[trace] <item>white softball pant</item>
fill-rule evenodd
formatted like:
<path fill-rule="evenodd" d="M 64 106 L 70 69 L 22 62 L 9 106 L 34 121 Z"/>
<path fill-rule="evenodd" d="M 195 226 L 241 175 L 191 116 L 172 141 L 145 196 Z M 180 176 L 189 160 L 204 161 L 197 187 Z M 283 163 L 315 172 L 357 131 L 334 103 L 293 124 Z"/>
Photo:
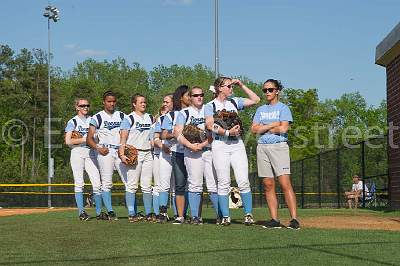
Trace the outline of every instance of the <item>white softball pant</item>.
<path fill-rule="evenodd" d="M 99 172 L 97 168 L 95 155 L 94 152 L 87 148 L 83 147 L 76 147 L 71 150 L 70 161 L 74 179 L 74 192 L 83 192 L 84 182 L 84 169 L 87 173 L 90 181 L 92 185 L 93 193 L 97 194 L 101 193 L 101 181 Z"/>
<path fill-rule="evenodd" d="M 160 155 L 158 154 L 154 154 L 153 159 L 153 175 L 154 179 L 153 194 L 154 195 L 158 196 L 159 195 L 160 177 L 160 164 L 159 159 L 160 161 Z"/>
<path fill-rule="evenodd" d="M 250 192 L 250 183 L 248 177 L 248 161 L 246 152 L 244 144 L 242 140 L 238 139 L 239 140 L 228 140 L 224 141 L 214 140 L 212 143 L 212 155 L 214 167 L 216 171 L 217 176 L 218 188 L 218 195 L 228 195 L 230 191 L 230 167 L 232 166 L 234 173 L 235 179 L 239 187 L 240 193 L 245 193 Z"/>
<path fill-rule="evenodd" d="M 152 193 L 152 184 L 153 162 L 153 157 L 151 151 L 138 151 L 138 163 L 133 166 L 124 166 L 127 168 L 126 185 L 126 191 L 133 193 L 136 193 L 139 183 L 140 178 L 140 186 L 143 193 Z"/>
<path fill-rule="evenodd" d="M 188 174 L 188 192 L 203 192 L 203 181 L 205 177 L 206 182 L 206 186 L 209 193 L 217 193 L 217 183 L 215 170 L 213 166 L 212 159 L 212 153 L 210 150 L 206 151 L 193 152 L 185 148 L 184 159 L 185 163 Z"/>
<path fill-rule="evenodd" d="M 171 187 L 172 164 L 171 161 L 171 154 L 167 154 L 162 151 L 161 152 L 159 158 L 159 170 L 160 174 L 159 179 L 159 192 L 169 192 Z"/>
<path fill-rule="evenodd" d="M 133 192 L 127 187 L 128 181 L 127 172 L 128 170 L 126 164 L 122 163 L 118 155 L 118 150 L 109 147 L 109 153 L 104 156 L 98 153 L 97 159 L 99 167 L 101 177 L 102 185 L 102 191 L 109 192 L 113 186 L 112 179 L 114 169 L 116 169 L 120 175 L 121 179 L 125 186 L 126 191 Z"/>

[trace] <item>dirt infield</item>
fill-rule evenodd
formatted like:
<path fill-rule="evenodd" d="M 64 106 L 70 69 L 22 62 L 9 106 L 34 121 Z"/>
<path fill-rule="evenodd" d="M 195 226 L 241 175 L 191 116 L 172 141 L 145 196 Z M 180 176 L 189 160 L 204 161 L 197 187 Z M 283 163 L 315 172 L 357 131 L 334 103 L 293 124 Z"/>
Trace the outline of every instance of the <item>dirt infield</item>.
<path fill-rule="evenodd" d="M 62 211 L 74 209 L 75 208 L 37 208 L 31 209 L 27 208 L 15 209 L 6 209 L 1 208 L 0 211 L 0 217 L 5 216 L 22 215 L 31 214 L 44 213 L 58 211 Z"/>
<path fill-rule="evenodd" d="M 350 229 L 373 230 L 381 230 L 400 231 L 400 217 L 380 217 L 365 215 L 361 215 L 354 216 L 332 216 L 310 217 L 305 218 L 301 220 L 303 228 L 317 228 L 340 229 Z"/>

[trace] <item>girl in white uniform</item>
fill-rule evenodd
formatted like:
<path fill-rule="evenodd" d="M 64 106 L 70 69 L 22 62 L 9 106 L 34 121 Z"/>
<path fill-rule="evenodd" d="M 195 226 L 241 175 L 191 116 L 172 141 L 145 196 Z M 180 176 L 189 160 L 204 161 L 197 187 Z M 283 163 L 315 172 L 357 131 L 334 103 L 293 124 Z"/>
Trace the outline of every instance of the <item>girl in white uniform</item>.
<path fill-rule="evenodd" d="M 244 225 L 250 225 L 254 223 L 252 212 L 252 198 L 248 176 L 248 160 L 244 144 L 240 136 L 240 126 L 238 125 L 228 130 L 226 130 L 214 123 L 213 115 L 218 111 L 224 109 L 233 112 L 237 112 L 243 108 L 257 104 L 261 99 L 238 79 L 233 79 L 226 77 L 220 77 L 214 81 L 214 85 L 216 92 L 216 98 L 205 106 L 205 116 L 207 129 L 213 132 L 212 153 L 214 166 L 217 174 L 218 186 L 218 201 L 223 218 L 221 224 L 226 225 L 230 225 L 229 206 L 230 178 L 230 167 L 232 166 L 237 184 L 239 188 L 243 202 L 245 215 L 244 220 Z M 234 85 L 238 85 L 248 96 L 248 98 L 241 98 L 235 97 L 228 99 L 232 94 Z"/>
<path fill-rule="evenodd" d="M 75 107 L 77 111 L 77 115 L 68 121 L 65 131 L 65 143 L 71 147 L 71 153 L 70 160 L 74 178 L 74 184 L 75 198 L 79 213 L 79 218 L 82 220 L 89 220 L 89 216 L 84 209 L 83 195 L 84 179 L 84 170 L 87 172 L 92 186 L 96 209 L 96 216 L 100 217 L 102 205 L 101 190 L 101 182 L 99 172 L 96 165 L 95 153 L 86 143 L 87 134 L 91 117 L 87 114 L 90 106 L 88 100 L 82 98 L 75 100 Z M 77 131 L 84 137 L 77 139 L 71 139 L 72 131 Z"/>
<path fill-rule="evenodd" d="M 135 205 L 135 196 L 140 180 L 140 184 L 143 195 L 143 200 L 145 211 L 147 221 L 152 221 L 152 184 L 153 162 L 153 158 L 151 150 L 150 134 L 150 130 L 153 123 L 153 117 L 149 114 L 145 112 L 147 103 L 146 102 L 146 98 L 140 94 L 134 94 L 131 101 L 133 111 L 125 117 L 121 124 L 119 156 L 120 156 L 122 162 L 127 165 L 127 158 L 124 154 L 124 149 L 126 144 L 133 146 L 138 150 L 138 155 L 137 164 L 133 166 L 128 165 L 127 174 L 128 186 L 133 188 L 133 192 L 127 192 L 127 201 L 131 201 L 129 205 Z M 138 220 L 136 213 L 129 211 L 129 221 L 134 222 Z"/>
<path fill-rule="evenodd" d="M 184 147 L 182 144 L 178 143 L 173 133 L 173 129 L 176 123 L 179 112 L 182 108 L 186 108 L 190 104 L 190 100 L 188 92 L 189 87 L 185 85 L 180 85 L 176 90 L 173 96 L 174 106 L 174 110 L 166 115 L 161 126 L 162 131 L 162 138 L 169 142 L 171 146 L 172 155 L 171 160 L 172 169 L 175 183 L 176 206 L 178 213 L 178 218 L 177 216 L 173 224 L 180 224 L 184 223 L 185 210 L 185 206 L 187 202 L 185 199 L 187 180 L 187 173 L 186 168 L 184 164 Z"/>
<path fill-rule="evenodd" d="M 174 134 L 178 141 L 185 146 L 184 159 L 188 175 L 188 192 L 189 204 L 192 216 L 192 224 L 200 224 L 201 205 L 202 194 L 203 190 L 203 179 L 206 178 L 206 184 L 210 199 L 216 212 L 217 220 L 219 219 L 218 206 L 218 201 L 216 175 L 212 163 L 211 143 L 211 138 L 207 139 L 202 143 L 191 143 L 182 135 L 182 131 L 185 125 L 193 124 L 203 130 L 205 130 L 205 122 L 203 101 L 204 97 L 203 89 L 199 87 L 194 87 L 188 92 L 191 100 L 191 105 L 180 112 L 174 130 Z"/>
<path fill-rule="evenodd" d="M 157 161 L 154 165 L 155 168 L 159 168 L 154 170 L 156 173 L 158 170 L 159 175 L 158 184 L 156 184 L 156 189 L 158 190 L 159 198 L 159 221 L 163 223 L 168 221 L 167 209 L 168 203 L 169 193 L 171 186 L 171 176 L 172 172 L 171 157 L 171 145 L 167 142 L 161 139 L 161 132 L 162 134 L 161 125 L 165 118 L 165 114 L 162 114 L 157 120 L 154 131 L 154 147 L 159 149 L 158 164 Z M 166 113 L 170 112 L 173 107 L 173 102 L 172 95 L 166 95 L 163 100 L 163 106 Z"/>
<path fill-rule="evenodd" d="M 160 157 L 160 153 L 163 145 L 159 137 L 159 133 L 161 132 L 160 127 L 161 124 L 160 117 L 169 111 L 164 104 L 166 102 L 164 99 L 163 104 L 158 113 L 154 120 L 155 120 L 151 130 L 150 136 L 151 142 L 153 149 L 153 171 L 154 185 L 152 190 L 153 200 L 153 209 L 156 216 L 154 221 L 159 221 L 160 208 L 159 199 L 159 195 L 160 187 L 159 189 L 160 177 L 160 162 L 159 164 Z M 172 95 L 171 97 L 171 103 L 172 101 Z M 155 133 L 157 127 L 157 133 Z"/>
<path fill-rule="evenodd" d="M 117 100 L 115 94 L 111 91 L 106 91 L 103 96 L 103 101 L 104 109 L 93 116 L 91 120 L 87 140 L 88 145 L 98 152 L 97 160 L 98 162 L 102 183 L 102 196 L 104 205 L 109 213 L 104 217 L 113 220 L 118 220 L 118 219 L 112 207 L 111 196 L 111 189 L 113 185 L 112 180 L 112 176 L 115 168 L 117 170 L 125 186 L 126 192 L 132 192 L 132 188 L 127 187 L 128 183 L 126 177 L 126 166 L 123 164 L 118 156 L 118 152 L 120 136 L 119 134 L 121 121 L 125 118 L 125 114 L 115 110 Z M 94 134 L 98 140 L 98 143 L 95 143 Z M 128 209 L 132 207 L 129 205 Z"/>

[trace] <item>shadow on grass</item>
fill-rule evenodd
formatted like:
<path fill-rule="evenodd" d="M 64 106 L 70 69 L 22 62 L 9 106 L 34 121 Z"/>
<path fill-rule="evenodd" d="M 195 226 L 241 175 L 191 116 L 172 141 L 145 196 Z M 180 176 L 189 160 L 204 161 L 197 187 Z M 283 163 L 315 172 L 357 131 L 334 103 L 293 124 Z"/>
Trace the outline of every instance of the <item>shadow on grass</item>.
<path fill-rule="evenodd" d="M 38 260 L 26 261 L 12 262 L 11 264 L 31 264 L 48 263 L 79 262 L 83 263 L 100 261 L 105 262 L 110 261 L 110 263 L 116 260 L 139 259 L 143 258 L 184 255 L 203 254 L 207 254 L 231 252 L 262 250 L 268 252 L 271 250 L 290 249 L 294 248 L 307 250 L 346 258 L 356 260 L 362 262 L 371 262 L 384 265 L 396 266 L 398 264 L 395 264 L 371 258 L 367 258 L 360 256 L 349 254 L 323 249 L 323 248 L 360 245 L 372 245 L 377 244 L 381 245 L 388 244 L 399 244 L 400 242 L 395 241 L 393 242 L 362 242 L 340 243 L 336 243 L 321 245 L 322 244 L 303 245 L 289 244 L 289 245 L 273 247 L 245 248 L 220 249 L 216 250 L 195 251 L 179 252 L 172 252 L 148 254 L 127 256 L 121 256 L 100 258 L 90 259 L 86 258 L 72 259 L 52 259 Z M 0 265 L 10 265 L 9 262 L 2 262 Z"/>

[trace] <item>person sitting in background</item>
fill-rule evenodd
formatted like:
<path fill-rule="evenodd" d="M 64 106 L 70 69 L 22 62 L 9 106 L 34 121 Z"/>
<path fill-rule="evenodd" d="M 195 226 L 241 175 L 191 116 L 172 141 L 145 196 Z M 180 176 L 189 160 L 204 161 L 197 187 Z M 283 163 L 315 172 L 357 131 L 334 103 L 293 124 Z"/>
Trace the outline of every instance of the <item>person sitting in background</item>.
<path fill-rule="evenodd" d="M 368 189 L 366 186 L 363 186 L 363 181 L 361 179 L 358 175 L 354 175 L 352 179 L 353 179 L 353 181 L 352 190 L 348 192 L 345 192 L 345 195 L 348 202 L 349 209 L 352 209 L 353 201 L 354 203 L 354 207 L 356 210 L 358 206 L 358 202 L 361 197 L 362 200 L 363 194 L 363 187 L 364 187 L 366 197 L 367 195 L 368 197 Z"/>

